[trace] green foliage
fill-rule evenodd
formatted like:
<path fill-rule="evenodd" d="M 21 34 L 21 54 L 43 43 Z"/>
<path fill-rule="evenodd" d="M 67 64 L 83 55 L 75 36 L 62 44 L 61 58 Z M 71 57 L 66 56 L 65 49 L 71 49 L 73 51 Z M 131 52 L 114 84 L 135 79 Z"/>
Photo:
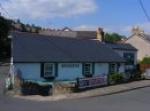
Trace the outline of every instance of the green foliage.
<path fill-rule="evenodd" d="M 109 82 L 113 84 L 122 83 L 124 81 L 124 77 L 123 74 L 117 73 L 112 73 L 114 74 L 110 74 L 109 77 Z"/>
<path fill-rule="evenodd" d="M 11 27 L 11 21 L 4 18 L 5 17 L 0 16 L 0 60 L 3 59 L 9 58 L 10 56 L 10 41 L 8 37 L 8 34 Z"/>
<path fill-rule="evenodd" d="M 105 36 L 105 41 L 108 42 L 117 42 L 121 40 L 122 38 L 126 38 L 125 37 L 116 33 L 106 33 Z"/>
<path fill-rule="evenodd" d="M 144 64 L 150 64 L 150 57 L 147 57 L 143 58 L 143 60 L 139 63 Z"/>

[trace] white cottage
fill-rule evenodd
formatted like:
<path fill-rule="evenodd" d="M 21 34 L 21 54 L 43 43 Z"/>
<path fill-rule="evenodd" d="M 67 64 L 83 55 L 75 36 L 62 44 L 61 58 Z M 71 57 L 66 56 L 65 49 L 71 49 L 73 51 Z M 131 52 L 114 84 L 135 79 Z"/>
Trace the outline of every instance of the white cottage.
<path fill-rule="evenodd" d="M 145 57 L 150 57 L 150 35 L 145 33 L 143 30 L 138 27 L 136 27 L 132 29 L 132 33 L 134 33 L 124 42 L 127 43 L 128 43 L 132 45 L 133 46 L 138 49 L 137 57 L 138 61 L 140 61 Z"/>
<path fill-rule="evenodd" d="M 13 64 L 17 74 L 22 75 L 20 76 L 24 79 L 35 80 L 46 80 L 50 81 L 59 80 L 75 80 L 76 78 L 91 77 L 102 75 L 107 75 L 113 72 L 117 72 L 124 73 L 125 67 L 125 61 L 123 57 L 122 57 L 112 49 L 97 40 L 84 40 L 72 38 L 58 37 L 48 36 L 36 34 L 27 33 L 19 32 L 13 32 L 12 35 L 12 58 Z"/>

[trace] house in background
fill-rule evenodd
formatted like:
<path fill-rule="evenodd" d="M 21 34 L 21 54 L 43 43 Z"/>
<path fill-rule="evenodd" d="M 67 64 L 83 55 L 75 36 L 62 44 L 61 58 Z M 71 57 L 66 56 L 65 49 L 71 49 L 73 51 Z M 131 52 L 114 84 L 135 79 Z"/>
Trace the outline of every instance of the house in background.
<path fill-rule="evenodd" d="M 127 43 L 111 43 L 105 42 L 105 45 L 111 48 L 122 57 L 126 60 L 126 62 L 125 69 L 128 70 L 136 68 L 137 62 L 137 54 L 138 50 L 134 47 L 131 45 Z"/>
<path fill-rule="evenodd" d="M 137 58 L 140 62 L 144 57 L 150 57 L 150 35 L 146 34 L 143 30 L 138 27 L 136 27 L 132 29 L 132 33 L 134 33 L 124 42 L 127 43 L 128 43 L 135 47 L 138 51 Z"/>
<path fill-rule="evenodd" d="M 48 36 L 37 34 L 26 33 L 20 32 L 13 32 L 12 35 L 12 58 L 13 64 L 17 74 L 21 75 L 23 79 L 36 80 L 42 80 L 40 81 L 47 80 L 51 81 L 60 80 L 76 80 L 76 78 L 93 77 L 103 75 L 108 75 L 108 74 L 116 72 L 123 73 L 125 72 L 125 62 L 124 58 L 119 55 L 119 54 L 102 42 L 98 40 L 80 39 L 71 38 L 65 37 L 60 37 Z"/>
<path fill-rule="evenodd" d="M 138 51 L 135 47 L 128 43 L 117 43 L 107 42 L 106 43 L 105 38 L 104 34 L 105 35 L 102 29 L 100 28 L 98 28 L 97 33 L 97 39 L 95 40 L 99 40 L 99 42 L 104 44 L 106 46 L 110 48 L 118 54 L 123 58 L 126 60 L 125 69 L 126 70 L 132 70 L 136 68 L 137 62 L 137 53 Z"/>
<path fill-rule="evenodd" d="M 84 39 L 97 39 L 97 32 L 95 31 L 76 31 L 69 29 L 71 28 L 66 27 L 61 30 L 55 30 L 51 29 L 47 30 L 43 30 L 39 31 L 39 34 L 44 35 L 56 37 L 64 37 L 67 38 L 65 37 L 69 38 Z"/>

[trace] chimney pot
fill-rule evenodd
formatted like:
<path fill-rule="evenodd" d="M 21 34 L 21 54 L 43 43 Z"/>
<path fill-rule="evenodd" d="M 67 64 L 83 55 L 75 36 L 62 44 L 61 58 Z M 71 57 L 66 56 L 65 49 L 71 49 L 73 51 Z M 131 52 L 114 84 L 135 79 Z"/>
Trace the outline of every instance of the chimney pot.
<path fill-rule="evenodd" d="M 144 30 L 140 29 L 137 25 L 136 27 L 133 27 L 132 32 L 132 33 L 136 35 L 140 35 L 144 34 Z"/>
<path fill-rule="evenodd" d="M 103 29 L 99 27 L 97 30 L 97 40 L 101 41 L 99 42 L 104 42 L 104 33 Z"/>

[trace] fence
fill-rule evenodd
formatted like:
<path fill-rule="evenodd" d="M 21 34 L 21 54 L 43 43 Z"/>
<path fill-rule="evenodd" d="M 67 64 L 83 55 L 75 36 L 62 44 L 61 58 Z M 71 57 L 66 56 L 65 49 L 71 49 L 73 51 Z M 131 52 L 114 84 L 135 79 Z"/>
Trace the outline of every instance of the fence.
<path fill-rule="evenodd" d="M 150 64 L 140 64 L 140 71 L 143 72 L 144 72 L 148 69 L 150 69 Z"/>
<path fill-rule="evenodd" d="M 94 88 L 95 87 L 107 85 L 107 76 L 96 76 L 98 77 L 86 78 L 78 78 L 77 81 L 77 85 L 78 89 Z"/>

